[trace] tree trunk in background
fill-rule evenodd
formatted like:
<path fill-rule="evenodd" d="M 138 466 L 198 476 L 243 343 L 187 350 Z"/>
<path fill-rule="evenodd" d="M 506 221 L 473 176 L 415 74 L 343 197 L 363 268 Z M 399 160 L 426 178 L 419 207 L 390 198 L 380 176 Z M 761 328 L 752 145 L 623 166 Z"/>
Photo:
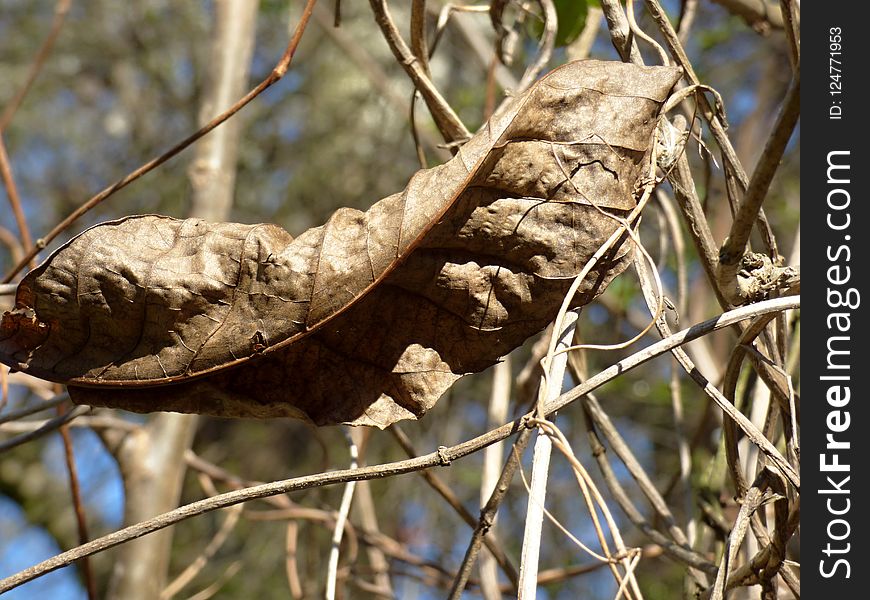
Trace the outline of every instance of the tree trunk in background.
<path fill-rule="evenodd" d="M 203 125 L 236 102 L 247 90 L 248 75 L 254 44 L 256 17 L 259 0 L 221 0 L 216 3 L 215 35 L 211 53 L 208 85 L 200 112 L 200 120 Z M 224 221 L 229 219 L 234 192 L 239 135 L 242 113 L 230 119 L 208 135 L 197 145 L 195 158 L 191 165 L 189 172 L 193 190 L 190 216 L 212 221 Z"/>
<path fill-rule="evenodd" d="M 198 418 L 194 415 L 159 413 L 150 417 L 144 429 L 127 436 L 117 454 L 125 485 L 125 523 L 130 525 L 178 507 L 185 468 L 183 453 L 192 445 Z M 220 0 L 215 3 L 215 28 L 208 70 L 208 82 L 200 114 L 203 124 L 227 108 L 245 93 L 255 34 L 258 0 Z M 212 221 L 228 220 L 234 192 L 239 129 L 238 116 L 224 123 L 199 143 L 189 172 L 192 185 L 192 202 L 190 215 Z M 121 600 L 151 600 L 159 597 L 167 582 L 173 530 L 169 528 L 124 545 L 119 551 L 108 597 Z"/>

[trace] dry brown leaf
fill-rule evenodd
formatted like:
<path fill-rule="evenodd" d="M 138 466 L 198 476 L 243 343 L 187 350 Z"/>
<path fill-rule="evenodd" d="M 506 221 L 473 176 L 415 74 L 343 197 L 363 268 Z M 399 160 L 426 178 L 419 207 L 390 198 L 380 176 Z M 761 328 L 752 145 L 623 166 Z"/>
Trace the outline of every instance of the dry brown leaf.
<path fill-rule="evenodd" d="M 58 250 L 19 283 L 14 310 L 4 313 L 0 327 L 0 361 L 38 377 L 68 384 L 75 402 L 144 412 L 162 410 L 230 416 L 296 416 L 318 424 L 351 423 L 384 427 L 400 419 L 421 417 L 459 376 L 485 369 L 551 322 L 573 278 L 619 224 L 592 208 L 591 202 L 622 216 L 630 210 L 661 105 L 681 73 L 678 68 L 642 67 L 612 62 L 582 61 L 556 68 L 483 128 L 446 164 L 416 173 L 404 191 L 377 202 L 366 212 L 341 208 L 323 225 L 294 238 L 276 225 L 217 224 L 152 215 L 130 217 L 92 227 Z M 630 246 L 626 242 L 599 264 L 582 286 L 575 304 L 589 303 L 627 265 Z"/>

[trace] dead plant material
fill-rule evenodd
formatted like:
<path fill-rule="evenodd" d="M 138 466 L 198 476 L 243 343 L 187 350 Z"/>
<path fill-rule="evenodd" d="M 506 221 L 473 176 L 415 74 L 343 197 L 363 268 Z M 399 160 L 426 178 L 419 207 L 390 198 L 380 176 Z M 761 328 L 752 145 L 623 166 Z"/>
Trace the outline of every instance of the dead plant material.
<path fill-rule="evenodd" d="M 236 417 L 299 417 L 321 425 L 343 423 L 384 427 L 400 419 L 421 417 L 458 377 L 487 368 L 551 322 L 574 277 L 619 224 L 591 204 L 623 217 L 635 206 L 635 188 L 648 160 L 659 109 L 682 72 L 679 68 L 637 66 L 613 62 L 581 61 L 554 70 L 483 127 L 449 163 L 414 174 L 405 190 L 375 203 L 367 212 L 340 208 L 325 224 L 294 238 L 274 224 L 246 225 L 149 215 L 128 217 L 92 227 L 58 250 L 19 283 L 14 310 L 4 313 L 0 327 L 0 362 L 47 380 L 67 383 L 74 402 L 144 412 L 162 410 Z M 587 304 L 630 263 L 631 243 L 624 243 L 599 263 L 581 287 L 574 305 Z"/>

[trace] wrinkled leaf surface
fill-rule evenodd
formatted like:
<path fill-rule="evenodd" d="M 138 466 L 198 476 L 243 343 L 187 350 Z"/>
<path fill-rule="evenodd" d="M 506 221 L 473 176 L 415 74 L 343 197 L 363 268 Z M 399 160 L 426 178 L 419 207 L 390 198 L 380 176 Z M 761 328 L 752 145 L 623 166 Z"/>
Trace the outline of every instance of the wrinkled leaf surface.
<path fill-rule="evenodd" d="M 633 191 L 642 172 L 661 104 L 680 75 L 680 69 L 583 60 L 554 70 L 483 128 L 446 164 L 416 173 L 405 190 L 377 202 L 366 212 L 340 208 L 326 223 L 295 238 L 277 226 L 180 220 L 154 215 L 130 217 L 92 227 L 59 249 L 20 283 L 14 309 L 4 314 L 0 326 L 0 361 L 39 377 L 68 384 L 75 402 L 118 407 L 141 412 L 164 410 L 231 416 L 295 416 L 320 424 L 347 423 L 386 426 L 400 419 L 420 417 L 459 376 L 485 369 L 551 322 L 573 278 L 618 224 L 590 204 L 624 215 L 634 206 Z M 626 242 L 607 257 L 585 281 L 575 303 L 587 304 L 628 264 L 630 245 Z"/>

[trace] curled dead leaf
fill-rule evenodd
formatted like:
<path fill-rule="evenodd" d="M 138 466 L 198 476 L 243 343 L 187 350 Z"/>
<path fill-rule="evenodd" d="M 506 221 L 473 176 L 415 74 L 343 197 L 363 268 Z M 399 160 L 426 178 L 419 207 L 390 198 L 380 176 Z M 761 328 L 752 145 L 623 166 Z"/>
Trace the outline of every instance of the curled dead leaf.
<path fill-rule="evenodd" d="M 344 423 L 386 426 L 400 419 L 421 417 L 459 376 L 485 369 L 551 322 L 572 280 L 618 224 L 591 204 L 621 216 L 633 209 L 635 187 L 648 156 L 660 107 L 682 72 L 678 69 L 584 60 L 555 69 L 480 130 L 449 163 L 414 174 L 406 189 L 376 203 L 366 212 L 340 208 L 325 224 L 294 238 L 277 226 L 180 220 L 154 215 L 129 217 L 92 227 L 58 250 L 19 283 L 14 310 L 4 313 L 0 327 L 0 362 L 49 380 L 67 383 L 75 402 L 144 412 L 162 410 L 232 416 L 294 416 L 320 424 Z M 630 243 L 615 248 L 585 280 L 574 303 L 587 304 L 629 263 Z"/>

